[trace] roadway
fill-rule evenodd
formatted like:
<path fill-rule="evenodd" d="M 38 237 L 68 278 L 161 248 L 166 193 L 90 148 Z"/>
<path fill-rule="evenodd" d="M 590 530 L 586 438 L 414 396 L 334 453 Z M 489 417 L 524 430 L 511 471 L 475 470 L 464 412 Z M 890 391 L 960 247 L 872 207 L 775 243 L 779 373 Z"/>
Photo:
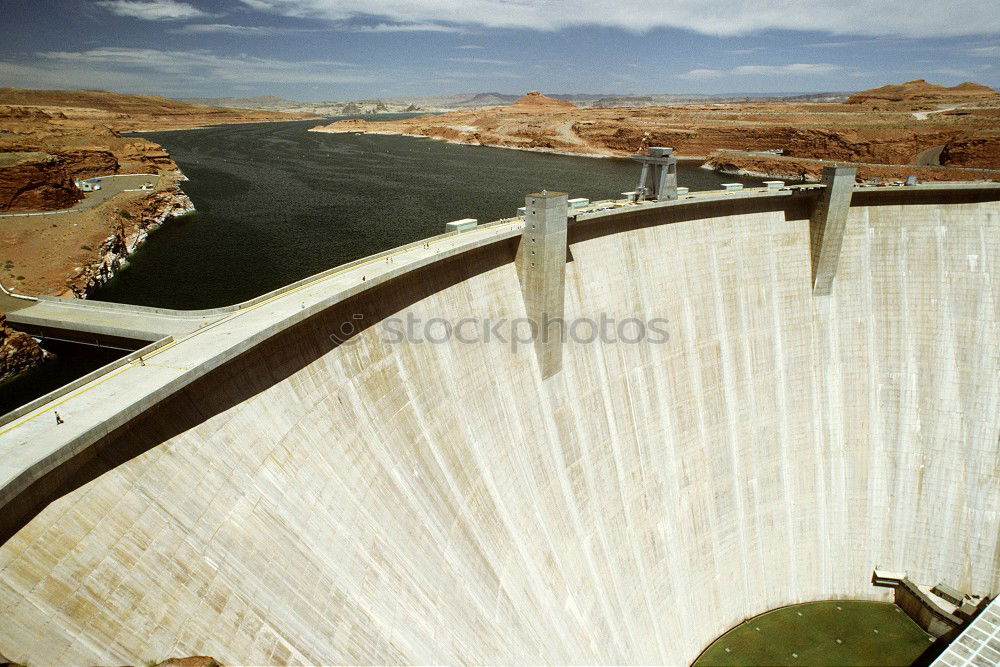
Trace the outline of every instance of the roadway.
<path fill-rule="evenodd" d="M 168 337 L 177 337 L 185 335 L 220 318 L 222 314 L 216 311 L 178 311 L 88 300 L 44 296 L 31 298 L 14 296 L 0 288 L 0 312 L 6 313 L 8 323 L 21 330 L 36 336 L 84 342 L 106 343 L 110 346 L 117 344 L 133 348 Z"/>
<path fill-rule="evenodd" d="M 0 214 L 4 218 L 72 213 L 87 210 L 93 208 L 123 192 L 139 190 L 146 183 L 157 184 L 159 176 L 150 174 L 118 174 L 99 177 L 101 188 L 100 190 L 84 193 L 84 199 L 72 208 L 52 211 L 13 213 Z"/>

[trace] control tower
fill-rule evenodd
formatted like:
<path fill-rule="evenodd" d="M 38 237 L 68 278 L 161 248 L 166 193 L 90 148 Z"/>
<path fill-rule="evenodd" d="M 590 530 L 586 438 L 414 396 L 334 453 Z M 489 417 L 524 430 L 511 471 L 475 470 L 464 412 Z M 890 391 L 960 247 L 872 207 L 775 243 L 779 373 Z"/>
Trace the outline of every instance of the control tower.
<path fill-rule="evenodd" d="M 637 200 L 650 199 L 659 201 L 677 199 L 677 158 L 672 155 L 673 149 L 668 147 L 649 147 L 646 155 L 632 155 L 631 159 L 642 163 L 642 169 L 637 190 Z M 652 186 L 646 186 L 651 176 Z"/>

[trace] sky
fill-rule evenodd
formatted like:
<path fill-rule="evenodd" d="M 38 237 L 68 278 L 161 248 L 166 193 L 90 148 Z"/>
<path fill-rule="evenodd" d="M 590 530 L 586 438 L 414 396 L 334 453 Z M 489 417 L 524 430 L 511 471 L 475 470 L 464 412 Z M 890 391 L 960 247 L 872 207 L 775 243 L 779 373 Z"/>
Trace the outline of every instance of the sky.
<path fill-rule="evenodd" d="M 791 93 L 856 90 L 919 78 L 949 86 L 969 80 L 1000 88 L 1000 2 L 996 0 L 627 0 L 0 0 L 5 38 L 0 44 L 0 86 L 39 88 L 92 88 L 180 97 L 206 97 L 274 95 L 302 101 L 342 101 L 364 98 L 495 92 L 519 94 L 536 88 L 549 93 L 656 94 Z"/>

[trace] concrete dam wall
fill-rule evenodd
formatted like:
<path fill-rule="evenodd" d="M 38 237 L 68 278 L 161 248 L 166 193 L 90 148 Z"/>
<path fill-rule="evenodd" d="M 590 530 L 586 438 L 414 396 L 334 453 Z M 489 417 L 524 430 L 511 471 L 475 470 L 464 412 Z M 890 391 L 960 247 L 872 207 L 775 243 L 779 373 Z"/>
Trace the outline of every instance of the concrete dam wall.
<path fill-rule="evenodd" d="M 333 663 L 689 663 L 715 637 L 748 616 L 788 603 L 828 598 L 890 598 L 869 582 L 875 565 L 994 596 L 1000 590 L 1000 205 L 995 197 L 857 192 L 854 197 L 831 296 L 812 295 L 809 201 L 802 198 L 732 200 L 624 213 L 570 225 L 565 291 L 566 318 L 666 319 L 666 342 L 566 342 L 560 372 L 543 381 L 530 345 L 390 342 L 379 324 L 391 317 L 516 319 L 526 312 L 514 262 L 518 238 L 505 236 L 367 288 L 262 341 L 104 435 L 61 495 L 0 547 L 0 653 L 36 664 L 111 664 L 202 653 L 232 664 Z M 342 345 L 330 337 L 354 322 L 362 329 Z"/>

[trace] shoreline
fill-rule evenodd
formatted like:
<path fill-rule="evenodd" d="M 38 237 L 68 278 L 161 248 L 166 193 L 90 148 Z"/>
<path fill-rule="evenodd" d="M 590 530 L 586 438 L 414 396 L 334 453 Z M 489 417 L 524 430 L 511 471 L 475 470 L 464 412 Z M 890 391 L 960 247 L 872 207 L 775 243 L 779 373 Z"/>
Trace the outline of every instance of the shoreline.
<path fill-rule="evenodd" d="M 146 242 L 150 233 L 167 223 L 169 219 L 194 212 L 195 208 L 188 195 L 181 190 L 180 183 L 188 179 L 178 170 L 171 169 L 159 175 L 156 189 L 146 191 L 133 189 L 121 190 L 93 207 L 37 213 L 18 213 L 2 219 L 12 240 L 2 281 L 7 290 L 26 296 L 50 295 L 72 298 L 85 298 L 124 269 L 130 259 Z"/>
<path fill-rule="evenodd" d="M 60 296 L 64 296 L 85 299 L 127 267 L 129 258 L 145 244 L 150 234 L 164 225 L 169 220 L 197 212 L 192 202 L 176 183 L 187 179 L 178 171 L 177 180 L 168 189 L 151 192 L 148 196 L 128 203 L 134 206 L 153 206 L 153 211 L 142 210 L 127 230 L 124 223 L 102 242 L 98 249 L 98 257 L 87 263 Z M 116 210 L 128 210 L 123 207 Z"/>
<path fill-rule="evenodd" d="M 729 150 L 718 150 L 709 155 L 702 167 L 724 174 L 759 178 L 792 179 L 814 182 L 819 182 L 824 167 L 833 166 L 856 167 L 858 180 L 893 181 L 902 181 L 911 175 L 925 181 L 1000 181 L 1000 170 L 952 166 L 874 163 L 805 157 L 795 157 Z"/>
<path fill-rule="evenodd" d="M 312 132 L 334 134 L 347 134 L 381 136 L 396 136 L 437 141 L 457 145 L 505 149 L 575 157 L 606 159 L 627 159 L 634 154 L 621 151 L 611 151 L 604 153 L 583 153 L 540 147 L 515 146 L 482 142 L 464 141 L 429 135 L 423 135 L 404 132 L 358 130 L 336 130 L 326 129 L 322 126 L 317 126 L 306 131 Z M 707 156 L 699 156 L 675 154 L 678 160 L 699 161 L 707 160 Z"/>
<path fill-rule="evenodd" d="M 318 117 L 306 118 L 272 119 L 268 120 L 261 119 L 245 120 L 234 120 L 211 124 L 203 125 L 196 125 L 188 127 L 146 128 L 130 130 L 122 130 L 118 132 L 123 135 L 179 131 L 199 130 L 208 129 L 230 125 L 240 125 L 260 123 L 305 122 L 304 121 L 324 120 L 327 117 L 317 116 Z"/>

